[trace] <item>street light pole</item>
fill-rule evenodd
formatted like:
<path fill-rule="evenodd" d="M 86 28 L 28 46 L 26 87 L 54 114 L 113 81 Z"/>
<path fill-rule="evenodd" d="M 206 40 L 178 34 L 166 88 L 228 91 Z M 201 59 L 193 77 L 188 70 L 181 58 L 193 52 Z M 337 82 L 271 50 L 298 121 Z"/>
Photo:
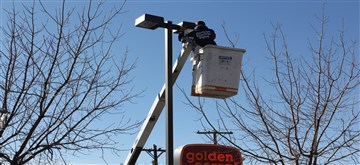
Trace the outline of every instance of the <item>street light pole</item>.
<path fill-rule="evenodd" d="M 147 29 L 154 30 L 158 28 L 165 28 L 165 83 L 163 88 L 155 100 L 154 103 L 149 112 L 149 115 L 144 122 L 143 126 L 140 131 L 138 136 L 135 140 L 135 142 L 125 162 L 126 164 L 130 165 L 135 164 L 137 159 L 149 136 L 163 108 L 166 107 L 166 161 L 168 165 L 174 165 L 173 155 L 174 157 L 173 140 L 173 89 L 172 87 L 182 68 L 184 64 L 186 59 L 190 53 L 192 46 L 189 46 L 181 52 L 180 57 L 182 57 L 175 62 L 174 70 L 172 70 L 172 54 L 172 34 L 175 29 L 175 33 L 179 32 L 181 26 L 191 29 L 195 27 L 195 23 L 189 22 L 184 21 L 180 23 L 181 25 L 174 24 L 170 21 L 164 21 L 163 17 L 148 14 L 144 14 L 135 20 L 135 26 L 138 27 Z"/>
<path fill-rule="evenodd" d="M 173 98 L 172 77 L 172 32 L 173 30 L 171 21 L 167 21 L 165 31 L 165 63 L 166 63 L 165 67 L 166 87 L 165 96 L 166 118 L 166 164 L 168 165 L 172 165 L 174 161 L 173 160 L 173 151 L 174 153 L 173 146 Z"/>

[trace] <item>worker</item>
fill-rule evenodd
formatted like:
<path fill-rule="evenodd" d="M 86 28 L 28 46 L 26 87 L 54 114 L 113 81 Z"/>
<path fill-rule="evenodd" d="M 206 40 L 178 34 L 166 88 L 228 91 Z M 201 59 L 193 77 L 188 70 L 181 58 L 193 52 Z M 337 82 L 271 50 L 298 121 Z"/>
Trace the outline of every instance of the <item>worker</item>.
<path fill-rule="evenodd" d="M 200 60 L 199 50 L 203 47 L 207 45 L 216 45 L 216 43 L 214 40 L 216 37 L 214 30 L 208 28 L 205 23 L 204 21 L 197 21 L 196 23 L 196 27 L 191 31 L 186 30 L 185 31 L 186 27 L 181 27 L 180 32 L 178 38 L 178 40 L 184 43 L 189 42 L 195 44 L 193 50 L 192 54 L 190 59 L 192 63 L 192 82 L 191 95 L 194 96 L 199 96 L 196 91 L 196 85 L 199 75 L 197 71 L 199 66 Z"/>
<path fill-rule="evenodd" d="M 184 27 L 180 28 L 181 32 L 179 33 L 178 40 L 182 42 L 187 42 L 190 40 L 194 40 L 197 45 L 201 47 L 203 47 L 209 44 L 212 45 L 216 45 L 216 43 L 214 40 L 216 37 L 215 31 L 207 27 L 204 21 L 197 21 L 196 24 L 196 26 L 193 31 L 190 32 L 186 34 L 184 34 Z"/>

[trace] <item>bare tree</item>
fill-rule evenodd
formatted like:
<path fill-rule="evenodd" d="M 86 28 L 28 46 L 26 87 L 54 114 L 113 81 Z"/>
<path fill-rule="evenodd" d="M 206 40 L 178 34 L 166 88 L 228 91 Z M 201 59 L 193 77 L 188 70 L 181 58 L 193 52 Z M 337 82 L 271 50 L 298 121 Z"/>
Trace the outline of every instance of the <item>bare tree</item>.
<path fill-rule="evenodd" d="M 234 136 L 223 136 L 227 143 L 238 147 L 242 152 L 247 164 L 329 164 L 359 164 L 360 150 L 359 146 L 360 138 L 359 117 L 360 113 L 359 106 L 359 87 L 360 69 L 358 61 L 357 42 L 345 40 L 345 30 L 341 29 L 338 37 L 333 37 L 327 40 L 325 30 L 328 18 L 323 15 L 319 18 L 320 30 L 316 30 L 315 43 L 309 41 L 310 53 L 298 60 L 289 50 L 284 33 L 280 25 L 273 25 L 274 33 L 270 36 L 264 35 L 265 43 L 273 65 L 274 78 L 265 80 L 266 84 L 259 85 L 254 72 L 248 74 L 242 71 L 241 93 L 244 97 L 239 100 L 235 97 L 224 100 L 215 100 L 215 108 L 206 111 L 205 99 L 199 99 L 197 103 L 188 97 L 189 106 L 201 112 L 203 125 L 209 125 L 211 130 L 230 130 L 234 132 Z M 208 113 L 216 109 L 218 116 L 216 122 L 209 118 Z M 263 88 L 272 89 L 270 94 L 265 92 Z M 230 42 L 233 47 L 235 42 Z M 246 99 L 246 103 L 241 101 Z"/>
<path fill-rule="evenodd" d="M 122 35 L 120 31 L 121 27 L 118 22 L 113 22 L 123 11 L 123 4 L 119 3 L 105 9 L 104 2 L 97 1 L 78 4 L 76 7 L 67 8 L 68 3 L 63 0 L 54 10 L 49 3 L 36 2 L 23 4 L 21 10 L 17 10 L 14 4 L 12 9 L 3 11 L 8 15 L 8 22 L 1 27 L 3 35 L 0 56 L 0 97 L 3 112 L 7 112 L 6 117 L 2 118 L 3 127 L 0 131 L 0 164 L 4 163 L 15 165 L 28 163 L 39 164 L 51 164 L 57 161 L 65 161 L 64 154 L 71 153 L 75 154 L 93 150 L 111 150 L 118 151 L 119 134 L 128 133 L 138 125 L 124 118 L 123 111 L 119 110 L 125 104 L 141 94 L 132 90 L 130 74 L 136 65 L 127 61 L 127 51 L 123 52 L 123 56 L 114 56 L 113 48 Z M 119 120 L 104 126 L 98 124 L 100 119 L 106 114 L 116 115 Z"/>

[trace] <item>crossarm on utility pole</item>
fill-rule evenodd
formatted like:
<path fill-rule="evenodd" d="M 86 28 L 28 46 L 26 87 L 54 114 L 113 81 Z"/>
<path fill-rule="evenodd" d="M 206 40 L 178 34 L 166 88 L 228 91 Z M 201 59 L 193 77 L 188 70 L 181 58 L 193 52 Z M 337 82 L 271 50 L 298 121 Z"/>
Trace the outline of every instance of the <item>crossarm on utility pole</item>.
<path fill-rule="evenodd" d="M 165 104 L 165 84 L 164 84 L 160 92 L 156 97 L 148 114 L 146 118 L 130 151 L 124 163 L 124 164 L 129 165 L 134 165 L 140 154 L 149 136 L 161 113 L 164 108 Z M 182 69 L 188 57 L 192 50 L 192 44 L 188 43 L 184 43 L 180 54 L 178 58 L 175 62 L 172 68 L 172 84 L 173 86 Z"/>

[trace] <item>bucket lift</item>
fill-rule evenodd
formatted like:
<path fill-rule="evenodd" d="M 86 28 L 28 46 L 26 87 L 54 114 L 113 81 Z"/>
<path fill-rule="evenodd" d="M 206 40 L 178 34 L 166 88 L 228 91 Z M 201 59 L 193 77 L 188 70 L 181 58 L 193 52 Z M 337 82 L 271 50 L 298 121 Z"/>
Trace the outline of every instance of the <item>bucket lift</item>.
<path fill-rule="evenodd" d="M 191 59 L 193 66 L 193 73 L 192 96 L 200 96 L 216 98 L 227 98 L 236 95 L 238 91 L 240 76 L 241 67 L 242 61 L 242 57 L 246 50 L 244 49 L 231 48 L 227 47 L 211 45 L 207 45 L 199 50 L 199 54 Z"/>
<path fill-rule="evenodd" d="M 210 45 L 209 45 L 199 50 L 200 55 L 193 72 L 194 92 L 196 96 L 200 96 L 218 98 L 226 98 L 237 94 L 239 83 L 242 57 L 245 52 L 245 49 L 239 49 Z M 142 150 L 165 105 L 165 83 L 160 92 L 156 97 L 146 118 L 124 163 L 127 165 L 134 165 Z M 189 43 L 183 43 L 181 52 L 172 69 L 172 85 L 174 84 L 185 63 L 193 49 L 193 44 Z M 192 62 L 196 59 L 192 58 Z"/>

